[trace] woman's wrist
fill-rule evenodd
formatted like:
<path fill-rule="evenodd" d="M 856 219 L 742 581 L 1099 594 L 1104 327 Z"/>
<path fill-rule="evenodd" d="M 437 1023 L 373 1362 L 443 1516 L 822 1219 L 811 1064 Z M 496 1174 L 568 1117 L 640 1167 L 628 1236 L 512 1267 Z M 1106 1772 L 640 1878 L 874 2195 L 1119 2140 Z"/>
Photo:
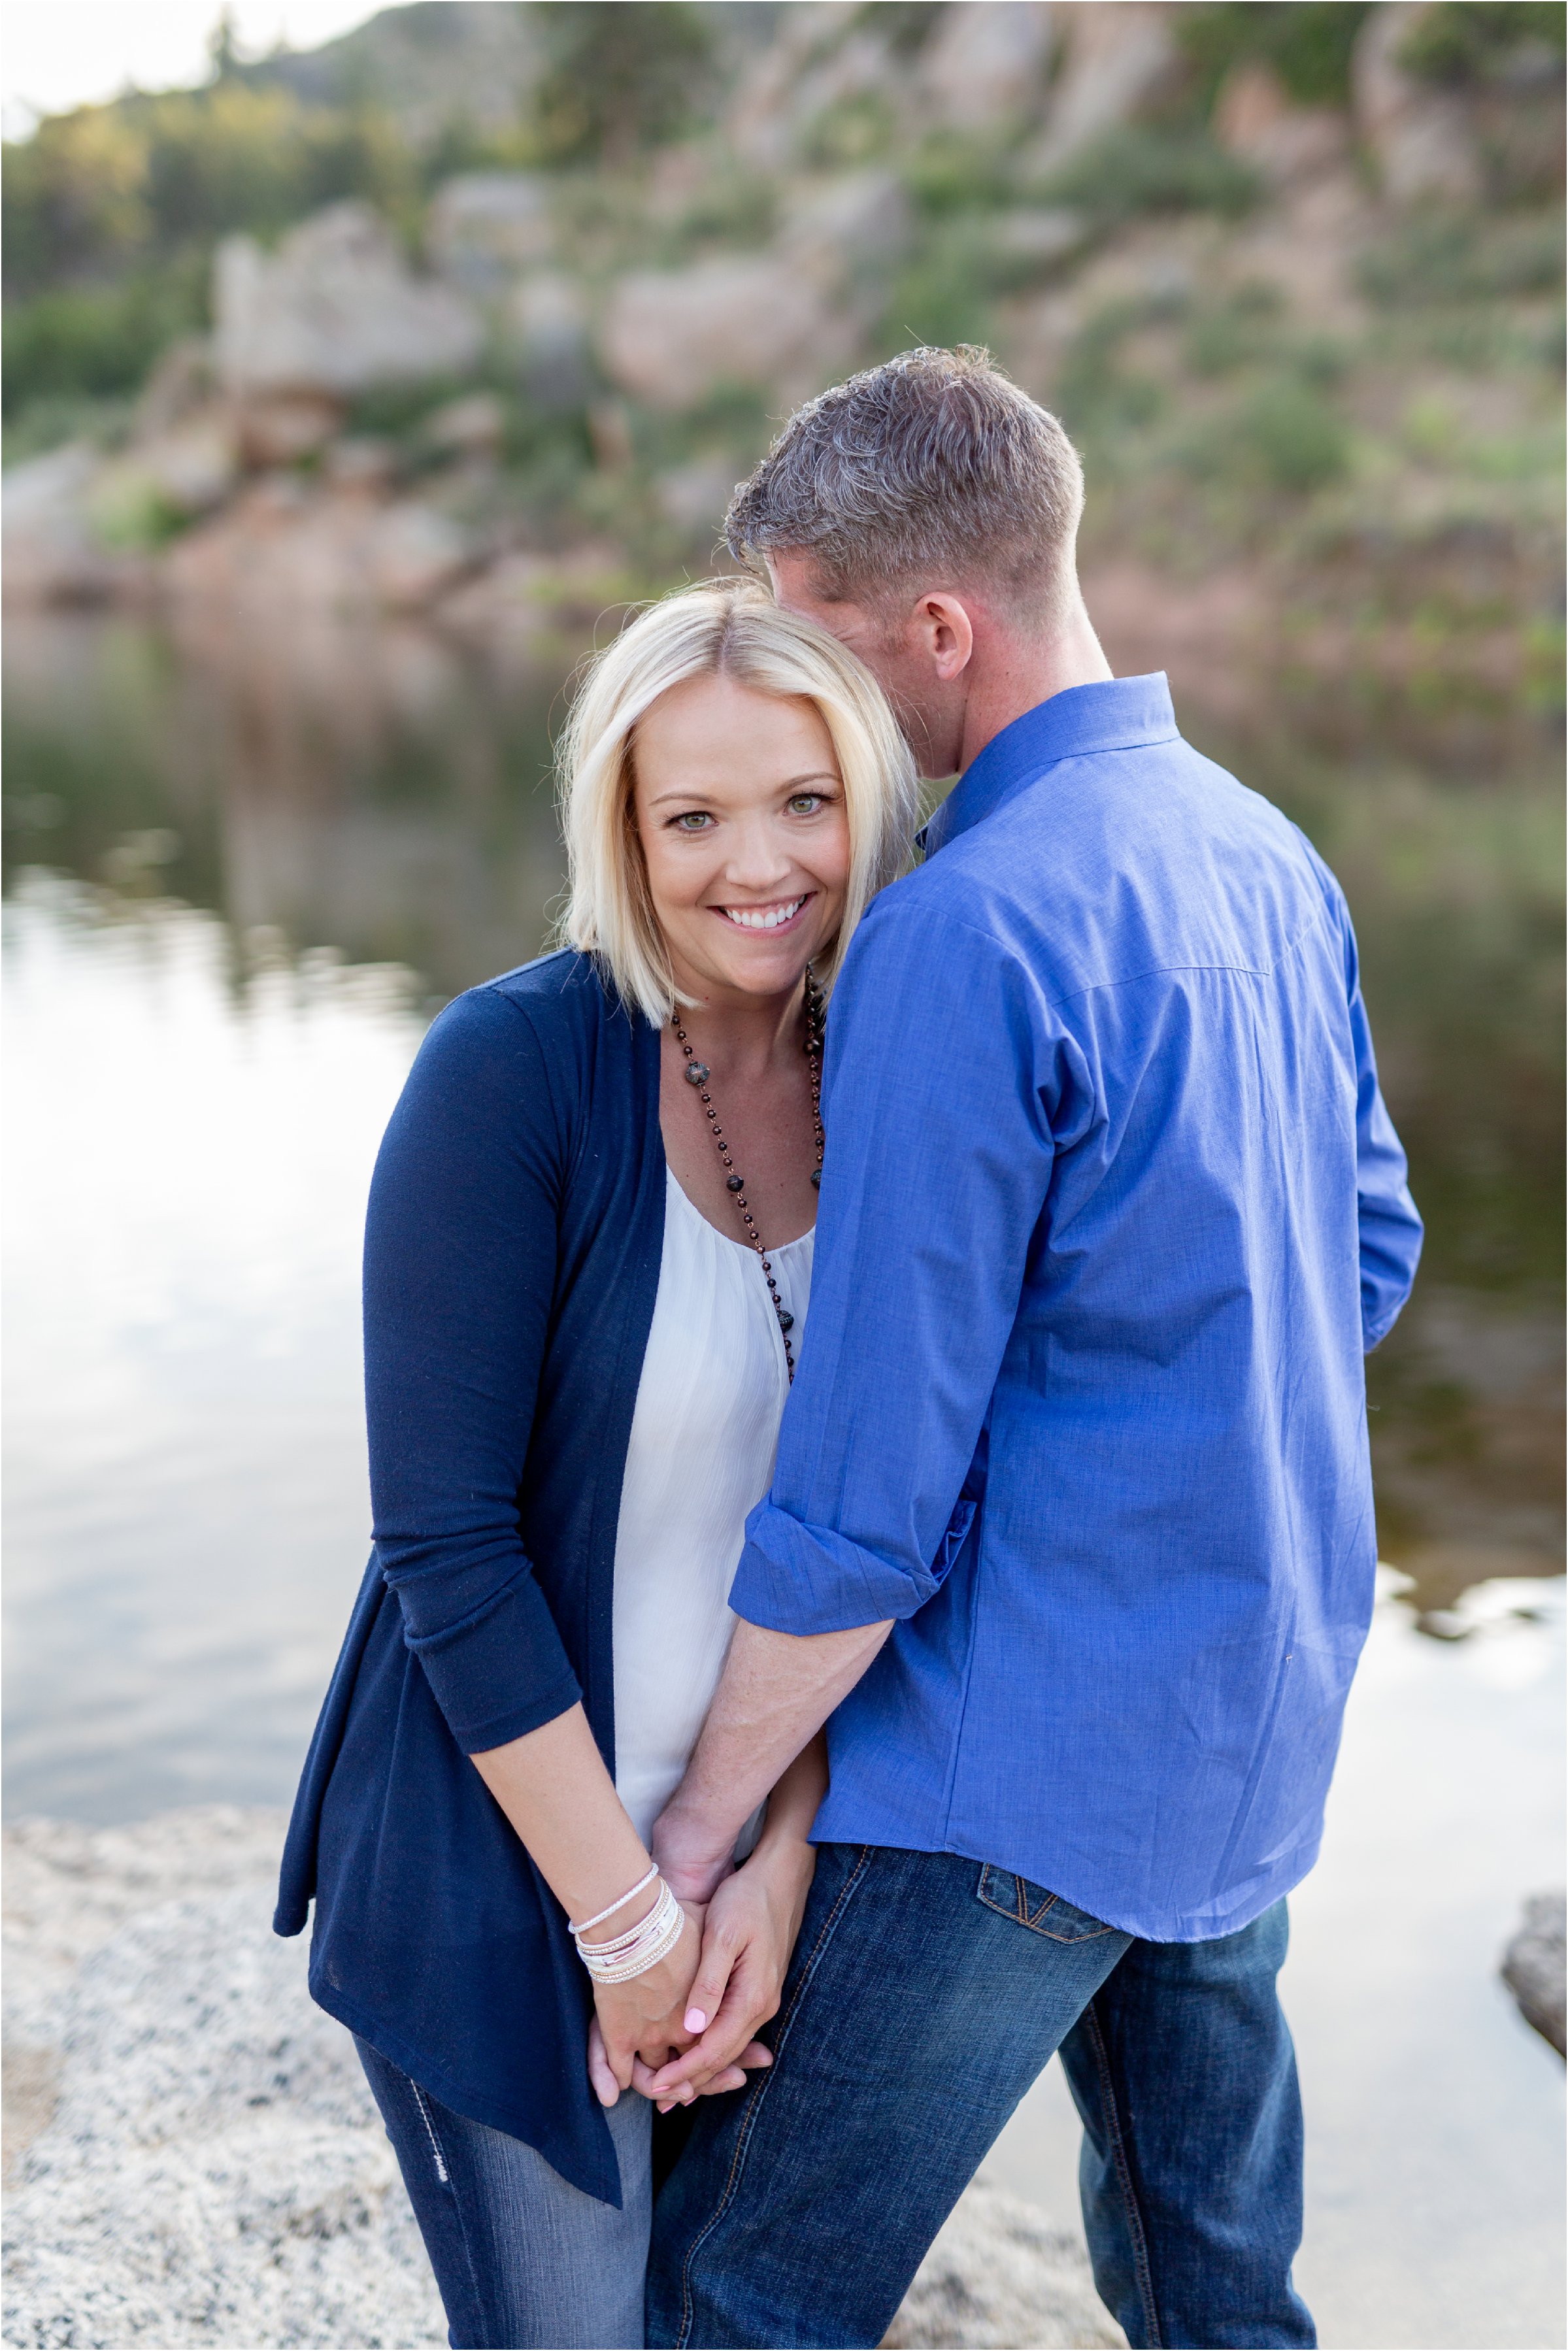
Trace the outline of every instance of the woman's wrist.
<path fill-rule="evenodd" d="M 581 1928 L 571 1929 L 579 1941 L 591 1946 L 611 1941 L 621 1937 L 646 1918 L 662 1898 L 661 1880 L 655 1869 L 632 1894 Z"/>

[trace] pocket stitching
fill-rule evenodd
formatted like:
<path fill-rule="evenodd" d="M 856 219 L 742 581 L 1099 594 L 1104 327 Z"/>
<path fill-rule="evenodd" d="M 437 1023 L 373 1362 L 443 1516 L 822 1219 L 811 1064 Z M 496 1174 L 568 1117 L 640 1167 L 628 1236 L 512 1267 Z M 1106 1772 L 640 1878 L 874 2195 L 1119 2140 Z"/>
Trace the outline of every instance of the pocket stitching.
<path fill-rule="evenodd" d="M 983 1865 L 976 1898 L 998 1914 L 1023 1927 L 1026 1930 L 1062 1944 L 1076 1944 L 1091 1940 L 1115 1930 L 1106 1922 L 1098 1922 L 1089 1933 L 1079 1935 L 1057 1932 L 1042 1922 L 1050 1911 L 1064 1898 L 1040 1888 L 1045 1899 L 1032 1915 L 1028 1911 L 1026 1888 L 1029 1884 L 1019 1872 L 1002 1872 L 990 1864 Z M 993 1875 L 1011 1877 L 1015 1897 L 1011 1903 L 1004 1903 L 990 1890 Z"/>

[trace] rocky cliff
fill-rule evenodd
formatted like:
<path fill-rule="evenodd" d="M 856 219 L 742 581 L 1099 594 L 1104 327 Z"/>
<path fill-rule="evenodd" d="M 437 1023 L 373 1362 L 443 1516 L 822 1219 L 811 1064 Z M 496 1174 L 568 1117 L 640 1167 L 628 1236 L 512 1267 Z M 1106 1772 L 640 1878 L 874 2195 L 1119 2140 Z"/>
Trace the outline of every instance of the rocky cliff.
<path fill-rule="evenodd" d="M 812 4 L 713 12 L 730 30 L 693 77 L 701 99 L 641 143 L 608 112 L 584 150 L 535 105 L 549 68 L 529 10 L 392 10 L 355 37 L 366 87 L 392 91 L 424 193 L 339 202 L 267 238 L 243 228 L 218 240 L 210 266 L 209 327 L 167 351 L 135 400 L 6 477 L 7 591 L 30 600 L 137 597 L 195 605 L 416 611 L 525 651 L 563 566 L 567 601 L 615 602 L 708 565 L 727 495 L 789 406 L 847 369 L 915 340 L 988 340 L 1023 384 L 1062 413 L 1085 451 L 1092 490 L 1084 559 L 1116 625 L 1136 636 L 1141 611 L 1204 639 L 1220 673 L 1285 664 L 1439 704 L 1552 700 L 1556 623 L 1562 9 L 1479 10 L 1422 4 L 1243 11 L 1118 0 L 1067 9 L 1020 0 L 919 7 Z M 467 131 L 471 167 L 443 173 L 435 112 L 456 105 L 465 69 L 487 92 Z M 327 52 L 287 70 L 318 98 L 336 88 Z M 409 60 L 437 36 L 423 113 L 413 103 Z M 500 91 L 530 133 L 495 130 Z M 24 449 L 55 411 L 16 420 Z"/>

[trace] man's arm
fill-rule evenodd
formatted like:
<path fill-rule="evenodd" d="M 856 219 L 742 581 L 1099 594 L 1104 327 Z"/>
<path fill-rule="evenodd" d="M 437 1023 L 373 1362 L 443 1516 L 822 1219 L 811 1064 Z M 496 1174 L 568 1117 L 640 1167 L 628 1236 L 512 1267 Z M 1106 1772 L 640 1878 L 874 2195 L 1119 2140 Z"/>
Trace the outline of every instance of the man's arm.
<path fill-rule="evenodd" d="M 1064 1040 L 1051 1028 L 1029 974 L 998 941 L 925 907 L 899 903 L 896 889 L 862 924 L 835 994 L 824 1086 L 828 1144 L 807 1341 L 782 1428 L 774 1487 L 752 1515 L 730 1602 L 742 1622 L 689 1772 L 653 1835 L 658 1856 L 702 1884 L 722 1866 L 736 1832 L 788 1763 L 872 1664 L 896 1618 L 913 1614 L 941 1585 L 975 1511 L 961 1500 L 1017 1313 L 1029 1249 L 1043 1209 L 1055 1148 L 1051 1122 L 1061 1102 Z"/>
<path fill-rule="evenodd" d="M 774 1632 L 743 1621 L 737 1625 L 723 1677 L 682 1783 L 655 1826 L 652 1847 L 676 1895 L 695 1902 L 706 1902 L 723 1876 L 741 1828 L 870 1664 L 891 1631 L 892 1619 L 848 1632 L 802 1636 Z"/>

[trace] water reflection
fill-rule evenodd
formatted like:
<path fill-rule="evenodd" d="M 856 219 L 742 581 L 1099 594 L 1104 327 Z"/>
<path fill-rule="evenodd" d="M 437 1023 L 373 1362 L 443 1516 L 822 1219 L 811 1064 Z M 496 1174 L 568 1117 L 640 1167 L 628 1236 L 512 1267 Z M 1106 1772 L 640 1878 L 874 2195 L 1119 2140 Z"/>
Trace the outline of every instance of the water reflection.
<path fill-rule="evenodd" d="M 549 788 L 549 716 L 570 652 L 545 669 L 498 673 L 421 630 L 324 624 L 313 615 L 298 629 L 181 643 L 134 619 L 23 615 L 7 622 L 5 747 L 11 768 L 7 852 L 130 891 L 155 888 L 221 913 L 242 945 L 257 925 L 303 947 L 330 945 L 350 961 L 400 961 L 419 973 L 436 1001 L 538 951 L 560 881 L 559 839 Z"/>
<path fill-rule="evenodd" d="M 8 1021 L 11 1025 L 10 1805 L 111 1818 L 202 1794 L 279 1799 L 287 1791 L 365 1543 L 355 1288 L 364 1188 L 378 1134 L 429 1009 L 455 991 L 538 950 L 561 880 L 548 735 L 573 646 L 504 671 L 427 632 L 329 627 L 179 643 L 145 620 L 61 615 L 16 618 L 6 634 Z M 1326 747 L 1301 726 L 1242 739 L 1184 707 L 1187 731 L 1291 810 L 1343 873 L 1356 914 L 1389 1099 L 1408 1142 L 1431 1238 L 1416 1300 L 1372 1372 L 1383 1547 L 1437 1610 L 1487 1575 L 1552 1573 L 1559 1563 L 1560 815 L 1544 745 L 1449 772 L 1389 741 Z"/>
<path fill-rule="evenodd" d="M 287 1795 L 367 1545 L 357 1321 L 359 1229 L 373 1149 L 423 1028 L 401 969 L 342 968 L 329 953 L 236 974 L 228 933 L 214 915 L 156 902 L 139 906 L 39 875 L 26 876 L 6 910 L 7 1222 L 8 1804 L 101 1821 L 210 1797 L 277 1802 Z"/>

